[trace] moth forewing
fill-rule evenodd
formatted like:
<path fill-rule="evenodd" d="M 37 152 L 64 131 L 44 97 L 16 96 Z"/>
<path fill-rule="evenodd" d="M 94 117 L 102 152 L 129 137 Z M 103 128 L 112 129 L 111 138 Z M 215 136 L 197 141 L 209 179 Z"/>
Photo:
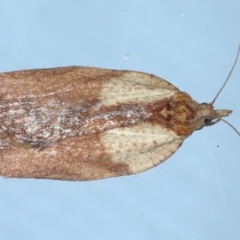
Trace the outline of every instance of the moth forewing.
<path fill-rule="evenodd" d="M 22 177 L 45 178 L 68 180 L 87 180 L 131 174 L 143 171 L 159 164 L 173 154 L 181 144 L 184 139 L 194 131 L 194 123 L 196 108 L 192 106 L 193 101 L 189 95 L 181 92 L 171 84 L 164 80 L 155 76 L 139 72 L 125 71 L 117 71 L 93 68 L 75 67 L 67 67 L 65 68 L 34 70 L 5 73 L 0 75 L 1 86 L 0 113 L 1 131 L 0 152 L 1 156 L 0 167 L 0 174 L 9 177 Z M 25 86 L 21 92 L 21 86 Z"/>

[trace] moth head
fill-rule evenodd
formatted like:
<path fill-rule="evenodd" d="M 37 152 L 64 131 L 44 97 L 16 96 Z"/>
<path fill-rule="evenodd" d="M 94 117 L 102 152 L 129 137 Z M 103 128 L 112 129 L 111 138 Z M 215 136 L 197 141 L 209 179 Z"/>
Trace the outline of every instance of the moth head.
<path fill-rule="evenodd" d="M 198 120 L 196 124 L 195 130 L 199 130 L 206 126 L 212 126 L 221 120 L 225 121 L 222 118 L 227 116 L 232 113 L 232 110 L 214 110 L 213 104 L 212 103 L 208 104 L 207 103 L 203 103 L 198 105 Z"/>

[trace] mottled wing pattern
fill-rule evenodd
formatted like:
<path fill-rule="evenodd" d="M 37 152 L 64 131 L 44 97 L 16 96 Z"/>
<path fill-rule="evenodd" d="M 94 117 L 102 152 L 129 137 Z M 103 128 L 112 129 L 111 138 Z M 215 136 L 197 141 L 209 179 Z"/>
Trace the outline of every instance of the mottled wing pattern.
<path fill-rule="evenodd" d="M 162 108 L 166 105 L 166 101 L 180 90 L 164 80 L 155 76 L 138 72 L 110 70 L 80 67 L 67 67 L 63 68 L 23 71 L 0 74 L 1 89 L 0 90 L 0 174 L 9 177 L 22 177 L 45 178 L 67 180 L 88 180 L 132 174 L 144 171 L 159 164 L 173 154 L 184 140 L 184 136 L 178 136 L 174 131 L 159 123 L 149 120 L 151 114 L 146 112 L 151 104 L 155 103 Z M 150 106 L 157 111 L 155 106 Z"/>

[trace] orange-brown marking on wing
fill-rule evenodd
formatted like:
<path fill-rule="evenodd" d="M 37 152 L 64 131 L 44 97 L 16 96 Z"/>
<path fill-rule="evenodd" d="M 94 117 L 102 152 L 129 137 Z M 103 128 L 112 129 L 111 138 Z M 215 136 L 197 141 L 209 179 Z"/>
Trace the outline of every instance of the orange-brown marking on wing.
<path fill-rule="evenodd" d="M 91 180 L 123 175 L 131 174 L 127 164 L 121 163 L 113 163 L 110 156 L 106 153 L 98 135 L 96 133 L 95 135 L 78 138 L 71 138 L 42 150 L 32 148 L 30 149 L 14 147 L 0 151 L 0 172 L 2 176 L 8 177 L 58 179 L 65 180 Z"/>
<path fill-rule="evenodd" d="M 40 103 L 45 98 L 57 97 L 64 101 L 71 103 L 94 103 L 99 101 L 99 95 L 103 83 L 108 79 L 121 77 L 124 73 L 123 71 L 112 70 L 81 67 L 65 67 L 61 68 L 44 69 L 34 70 L 27 70 L 4 73 L 0 74 L 0 81 L 1 85 L 0 94 L 0 99 L 16 99 L 18 98 L 27 100 L 29 99 L 37 101 Z"/>
<path fill-rule="evenodd" d="M 151 121 L 156 124 L 161 124 L 162 126 L 172 130 L 178 135 L 187 137 L 194 131 L 195 123 L 197 115 L 197 110 L 195 102 L 191 98 L 188 94 L 182 92 L 178 92 L 168 99 L 159 102 L 153 103 L 149 105 L 148 111 L 152 113 Z"/>

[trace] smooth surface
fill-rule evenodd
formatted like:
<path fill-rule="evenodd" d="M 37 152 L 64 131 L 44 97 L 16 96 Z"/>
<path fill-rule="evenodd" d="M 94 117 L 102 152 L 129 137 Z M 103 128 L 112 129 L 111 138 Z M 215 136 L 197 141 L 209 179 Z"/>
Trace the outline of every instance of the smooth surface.
<path fill-rule="evenodd" d="M 180 149 L 168 160 L 154 169 L 138 175 L 90 182 L 69 182 L 38 180 L 0 179 L 0 240 L 52 239 L 117 240 L 129 239 L 134 240 L 181 239 L 188 240 L 227 239 L 236 240 L 240 238 L 240 196 L 239 187 L 240 183 L 239 136 L 223 122 L 196 132 L 186 140 Z M 0 11 L 0 72 L 24 69 L 77 65 L 100 67 L 115 69 L 129 69 L 152 73 L 166 79 L 180 89 L 187 92 L 199 102 L 210 102 L 218 91 L 232 66 L 240 40 L 240 1 L 234 1 L 142 1 L 69 1 L 50 1 L 2 1 Z M 227 119 L 239 130 L 240 109 L 239 111 L 240 67 L 239 61 L 228 84 L 216 102 L 216 108 L 232 109 L 233 113 Z"/>

